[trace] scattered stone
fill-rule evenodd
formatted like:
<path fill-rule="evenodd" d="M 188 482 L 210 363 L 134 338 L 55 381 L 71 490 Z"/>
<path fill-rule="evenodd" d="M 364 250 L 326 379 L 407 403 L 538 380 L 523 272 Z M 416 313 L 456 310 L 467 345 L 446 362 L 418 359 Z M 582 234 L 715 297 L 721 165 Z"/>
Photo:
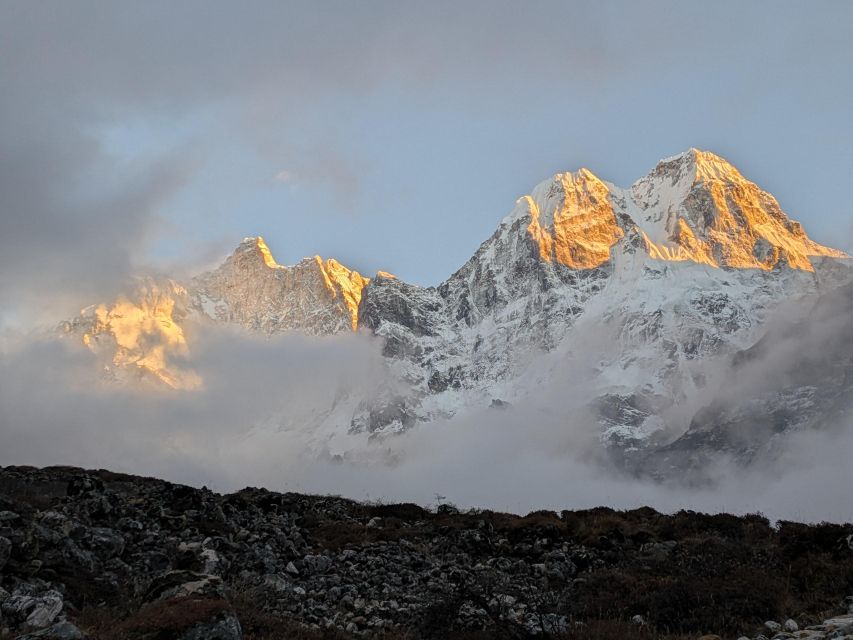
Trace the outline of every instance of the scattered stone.
<path fill-rule="evenodd" d="M 177 640 L 241 640 L 243 636 L 241 626 L 236 616 L 233 613 L 229 612 L 216 617 L 211 620 L 200 623 L 194 626 L 188 631 L 181 635 Z"/>
<path fill-rule="evenodd" d="M 11 554 L 12 543 L 8 538 L 0 536 L 0 572 L 2 570 L 10 558 Z"/>
<path fill-rule="evenodd" d="M 644 574 L 689 576 L 691 563 L 712 559 L 716 550 L 657 523 L 672 517 L 641 509 L 630 515 L 587 516 L 580 512 L 538 512 L 522 517 L 486 512 L 461 512 L 450 505 L 440 505 L 434 514 L 416 505 L 363 505 L 340 498 L 277 493 L 251 488 L 229 495 L 116 474 L 68 469 L 0 468 L 1 487 L 26 486 L 26 496 L 38 495 L 40 486 L 48 497 L 40 510 L 0 491 L 0 507 L 5 509 L 0 531 L 0 639 L 82 640 L 81 629 L 74 625 L 82 607 L 102 607 L 112 612 L 133 601 L 132 622 L 145 624 L 150 618 L 180 621 L 174 640 L 238 640 L 241 636 L 240 607 L 253 606 L 263 619 L 287 621 L 331 637 L 420 637 L 418 629 L 438 625 L 435 637 L 446 637 L 450 631 L 484 637 L 576 636 L 584 623 L 566 605 L 607 588 L 601 577 Z M 769 620 L 764 633 L 779 640 L 816 640 L 853 634 L 853 615 L 845 614 L 801 632 L 790 619 L 781 625 Z M 681 516 L 678 525 L 692 531 L 714 530 L 713 544 L 736 545 L 741 539 L 727 534 L 747 525 L 736 516 L 715 531 L 716 521 L 695 513 Z M 660 630 L 659 614 L 629 615 L 648 608 L 628 601 L 613 601 L 644 634 L 654 638 Z M 746 566 L 762 572 L 766 567 L 747 561 Z M 747 523 L 752 528 L 766 526 L 758 520 Z M 843 595 L 829 595 L 841 604 Z M 766 525 L 767 537 L 777 535 Z M 833 554 L 845 548 L 835 543 Z M 802 611 L 804 620 L 815 611 Z"/>
<path fill-rule="evenodd" d="M 225 590 L 221 577 L 185 571 L 172 571 L 160 576 L 153 581 L 149 587 L 145 597 L 146 602 L 179 598 L 195 597 L 214 598 L 225 598 Z"/>
<path fill-rule="evenodd" d="M 87 640 L 88 636 L 72 623 L 67 621 L 63 621 L 37 632 L 18 637 L 16 640 Z"/>
<path fill-rule="evenodd" d="M 60 593 L 53 591 L 49 591 L 33 601 L 31 611 L 25 621 L 27 626 L 32 629 L 42 629 L 49 626 L 56 618 L 63 608 L 63 599 Z"/>
<path fill-rule="evenodd" d="M 800 629 L 798 625 L 793 619 L 788 619 L 784 622 L 783 627 L 784 631 L 791 633 L 796 632 Z"/>

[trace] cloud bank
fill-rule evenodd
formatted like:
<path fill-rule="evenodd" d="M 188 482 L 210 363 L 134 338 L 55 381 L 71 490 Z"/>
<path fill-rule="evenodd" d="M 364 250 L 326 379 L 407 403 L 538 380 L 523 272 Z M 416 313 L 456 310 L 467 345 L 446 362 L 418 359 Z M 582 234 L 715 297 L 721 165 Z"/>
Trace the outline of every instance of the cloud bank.
<path fill-rule="evenodd" d="M 509 408 L 479 410 L 448 421 L 420 425 L 406 434 L 368 443 L 365 435 L 346 436 L 346 420 L 359 399 L 377 394 L 391 382 L 377 341 L 361 334 L 315 340 L 293 335 L 264 340 L 229 328 L 203 327 L 194 329 L 191 364 L 206 380 L 203 390 L 179 393 L 136 384 L 120 387 L 101 379 L 91 354 L 74 342 L 50 338 L 7 339 L 0 362 L 0 464 L 65 464 L 157 476 L 227 492 L 250 485 L 279 490 L 340 494 L 353 498 L 433 503 L 437 494 L 462 506 L 526 512 L 542 508 L 580 508 L 604 505 L 625 509 L 647 504 L 665 512 L 681 509 L 746 513 L 760 511 L 774 519 L 817 520 L 850 520 L 853 504 L 847 481 L 847 462 L 853 453 L 853 432 L 849 429 L 798 434 L 788 442 L 785 455 L 745 470 L 720 460 L 713 469 L 717 484 L 705 487 L 681 486 L 677 479 L 661 483 L 624 476 L 602 457 L 594 421 L 583 408 L 582 368 L 573 367 L 525 400 Z M 335 411 L 342 407 L 338 434 L 318 433 L 311 426 Z M 332 439 L 343 438 L 348 454 L 341 459 L 327 454 Z"/>

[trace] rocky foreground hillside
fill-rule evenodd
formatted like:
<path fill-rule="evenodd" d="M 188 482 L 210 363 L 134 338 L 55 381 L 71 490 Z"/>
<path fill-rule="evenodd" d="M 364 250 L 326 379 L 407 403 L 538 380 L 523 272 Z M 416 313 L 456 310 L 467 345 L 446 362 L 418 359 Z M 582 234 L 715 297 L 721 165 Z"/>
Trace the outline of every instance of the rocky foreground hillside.
<path fill-rule="evenodd" d="M 702 515 L 688 511 L 666 516 L 648 508 L 619 512 L 604 508 L 583 511 L 535 512 L 524 517 L 487 511 L 460 512 L 448 504 L 430 510 L 411 504 L 362 504 L 339 498 L 276 493 L 251 487 L 228 496 L 148 478 L 70 468 L 5 467 L 0 472 L 0 638 L 167 640 L 311 638 L 696 638 L 713 633 L 725 638 L 853 638 L 853 616 L 846 614 L 853 592 L 853 524 L 809 526 L 785 521 L 775 527 L 761 516 Z"/>

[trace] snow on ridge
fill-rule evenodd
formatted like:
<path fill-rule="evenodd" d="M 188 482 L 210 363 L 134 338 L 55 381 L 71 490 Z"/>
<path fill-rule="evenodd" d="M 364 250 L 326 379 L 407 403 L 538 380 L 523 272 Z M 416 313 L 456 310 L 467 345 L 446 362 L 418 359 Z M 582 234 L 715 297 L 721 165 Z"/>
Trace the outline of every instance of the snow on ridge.
<path fill-rule="evenodd" d="M 660 161 L 652 172 L 625 189 L 603 181 L 586 169 L 553 175 L 522 198 L 465 265 L 437 287 L 423 288 L 383 275 L 371 280 L 331 259 L 308 258 L 291 267 L 277 264 L 261 236 L 247 237 L 219 268 L 195 277 L 176 301 L 170 322 L 182 323 L 185 314 L 213 322 L 237 324 L 266 335 L 294 330 L 316 336 L 359 330 L 381 338 L 389 371 L 403 384 L 368 398 L 351 397 L 330 409 L 318 408 L 310 422 L 319 439 L 348 443 L 403 430 L 478 408 L 521 400 L 536 392 L 547 378 L 606 334 L 589 388 L 591 415 L 597 416 L 604 439 L 635 446 L 670 426 L 661 417 L 693 392 L 692 363 L 733 353 L 761 338 L 765 317 L 786 300 L 814 298 L 823 280 L 842 281 L 851 276 L 843 255 L 813 243 L 796 223 L 788 221 L 774 199 L 741 177 L 733 200 L 727 182 L 697 183 L 697 156 L 708 176 L 733 167 L 715 155 L 693 149 Z M 90 341 L 98 337 L 91 323 L 80 322 Z M 158 363 L 160 378 L 167 377 L 168 363 Z M 102 322 L 97 330 L 107 333 L 112 329 Z M 733 227 L 729 218 L 747 221 Z"/>

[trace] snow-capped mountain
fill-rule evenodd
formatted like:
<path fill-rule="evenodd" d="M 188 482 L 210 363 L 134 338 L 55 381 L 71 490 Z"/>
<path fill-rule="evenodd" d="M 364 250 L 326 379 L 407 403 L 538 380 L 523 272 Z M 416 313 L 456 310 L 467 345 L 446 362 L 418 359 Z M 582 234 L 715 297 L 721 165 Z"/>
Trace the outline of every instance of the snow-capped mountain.
<path fill-rule="evenodd" d="M 402 383 L 372 397 L 354 398 L 322 429 L 378 435 L 457 415 L 471 409 L 519 403 L 547 383 L 560 368 L 584 367 L 587 405 L 604 441 L 623 450 L 663 446 L 683 434 L 700 408 L 697 404 L 715 382 L 707 363 L 718 363 L 762 340 L 767 320 L 784 304 L 804 312 L 820 295 L 852 278 L 848 255 L 810 241 L 800 224 L 788 218 L 773 197 L 742 176 L 731 164 L 711 153 L 693 149 L 660 162 L 651 173 L 624 189 L 602 180 L 586 169 L 554 175 L 523 196 L 466 264 L 437 287 L 418 287 L 381 271 L 370 280 L 330 259 L 307 258 L 295 266 L 278 266 L 262 238 L 246 238 L 221 267 L 184 283 L 144 281 L 136 293 L 109 305 L 92 306 L 64 327 L 86 343 L 111 375 L 121 377 L 133 372 L 181 389 L 200 384 L 185 361 L 188 346 L 182 327 L 189 319 L 236 324 L 267 335 L 292 330 L 320 336 L 354 330 L 379 336 L 392 377 Z"/>

